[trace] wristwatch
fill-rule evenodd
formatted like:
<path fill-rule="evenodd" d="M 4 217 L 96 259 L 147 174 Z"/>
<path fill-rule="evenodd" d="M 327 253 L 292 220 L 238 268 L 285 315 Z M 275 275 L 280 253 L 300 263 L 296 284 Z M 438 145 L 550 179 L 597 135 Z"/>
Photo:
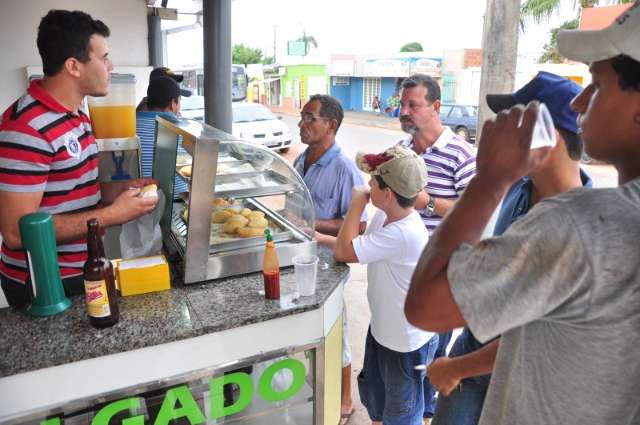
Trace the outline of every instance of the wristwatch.
<path fill-rule="evenodd" d="M 435 215 L 435 198 L 432 196 L 430 196 L 426 206 L 423 210 L 424 215 L 428 216 L 426 217 L 431 217 Z"/>

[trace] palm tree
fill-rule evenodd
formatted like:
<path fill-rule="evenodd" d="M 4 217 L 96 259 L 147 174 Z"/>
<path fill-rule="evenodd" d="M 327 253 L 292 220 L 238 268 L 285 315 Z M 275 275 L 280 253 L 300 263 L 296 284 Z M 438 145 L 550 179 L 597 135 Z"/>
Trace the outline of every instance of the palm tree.
<path fill-rule="evenodd" d="M 302 36 L 301 36 L 295 41 L 304 42 L 305 44 L 305 52 L 307 55 L 309 50 L 308 46 L 310 45 L 315 48 L 317 48 L 318 44 L 316 40 L 313 36 L 307 35 L 305 30 L 303 30 Z"/>
<path fill-rule="evenodd" d="M 539 23 L 544 20 L 549 20 L 552 14 L 559 9 L 562 0 L 526 0 L 521 7 L 521 16 L 523 17 L 527 16 L 532 17 L 535 22 Z M 574 6 L 579 2 L 580 8 L 593 7 L 599 4 L 599 0 L 574 0 Z M 633 0 L 614 0 L 614 2 L 618 4 L 631 2 Z"/>

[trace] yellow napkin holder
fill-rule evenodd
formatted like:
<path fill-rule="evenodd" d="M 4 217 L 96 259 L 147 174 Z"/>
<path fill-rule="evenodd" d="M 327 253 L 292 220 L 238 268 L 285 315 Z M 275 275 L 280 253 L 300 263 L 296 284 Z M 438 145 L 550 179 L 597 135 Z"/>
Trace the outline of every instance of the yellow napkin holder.
<path fill-rule="evenodd" d="M 120 261 L 117 268 L 117 279 L 121 296 L 127 296 L 167 290 L 170 289 L 170 277 L 168 264 L 164 256 L 158 255 L 159 256 L 145 257 Z"/>

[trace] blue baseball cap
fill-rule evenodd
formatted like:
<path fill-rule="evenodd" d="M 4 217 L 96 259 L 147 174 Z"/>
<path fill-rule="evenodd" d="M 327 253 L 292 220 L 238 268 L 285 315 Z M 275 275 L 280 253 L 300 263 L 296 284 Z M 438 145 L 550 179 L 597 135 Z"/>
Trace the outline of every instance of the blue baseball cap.
<path fill-rule="evenodd" d="M 549 72 L 541 71 L 527 84 L 512 94 L 490 94 L 486 96 L 487 103 L 493 112 L 497 113 L 518 104 L 526 105 L 531 101 L 536 100 L 545 104 L 549 111 L 555 127 L 563 129 L 576 134 L 579 132 L 577 122 L 578 114 L 571 109 L 570 104 L 571 100 L 577 96 L 582 90 L 580 86 L 571 80 Z"/>

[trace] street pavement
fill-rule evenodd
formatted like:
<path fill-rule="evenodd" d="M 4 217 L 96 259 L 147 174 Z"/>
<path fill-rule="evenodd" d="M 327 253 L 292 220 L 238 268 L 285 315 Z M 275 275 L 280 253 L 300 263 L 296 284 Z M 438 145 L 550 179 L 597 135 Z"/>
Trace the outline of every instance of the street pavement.
<path fill-rule="evenodd" d="M 345 289 L 344 297 L 348 310 L 348 323 L 352 356 L 352 371 L 351 384 L 355 412 L 348 424 L 353 425 L 367 425 L 371 423 L 366 412 L 359 399 L 356 378 L 362 367 L 364 356 L 364 345 L 370 317 L 366 294 L 367 289 L 366 272 L 366 267 L 356 264 L 349 264 L 352 270 L 350 279 Z M 346 111 L 344 120 L 338 132 L 337 140 L 341 148 L 348 156 L 353 158 L 358 151 L 379 152 L 392 145 L 406 136 L 400 129 L 398 119 L 365 112 L 358 112 Z M 617 185 L 617 173 L 613 167 L 608 165 L 591 165 L 582 165 L 592 177 L 596 187 L 613 187 Z M 299 116 L 275 111 L 291 129 L 293 136 L 293 145 L 289 152 L 281 155 L 291 164 L 296 156 L 304 150 L 305 146 L 300 142 L 299 131 L 297 125 Z M 370 218 L 373 214 L 373 207 L 369 205 L 368 212 Z M 363 174 L 366 183 L 368 176 Z M 457 331 L 452 341 L 456 339 Z"/>

